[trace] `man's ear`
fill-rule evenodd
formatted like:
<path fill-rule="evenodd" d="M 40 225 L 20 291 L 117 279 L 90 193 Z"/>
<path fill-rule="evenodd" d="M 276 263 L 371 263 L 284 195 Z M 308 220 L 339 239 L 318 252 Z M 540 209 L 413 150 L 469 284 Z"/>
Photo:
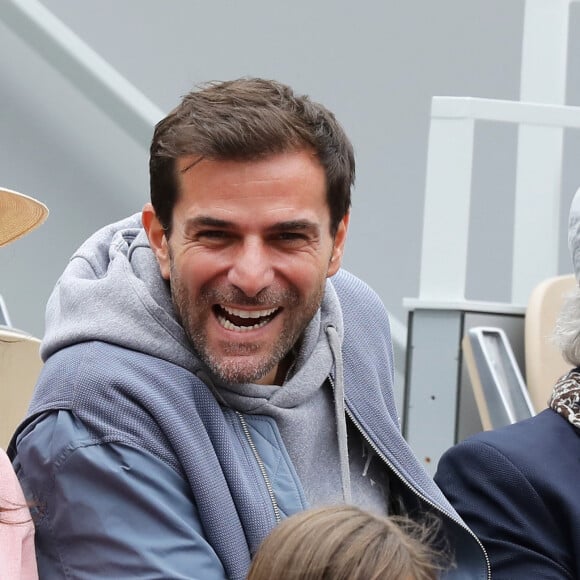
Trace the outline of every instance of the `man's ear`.
<path fill-rule="evenodd" d="M 162 277 L 168 281 L 170 278 L 170 264 L 169 249 L 165 231 L 159 220 L 151 203 L 147 203 L 142 210 L 142 223 L 148 237 L 150 246 L 155 255 L 159 265 Z"/>
<path fill-rule="evenodd" d="M 337 272 L 341 265 L 344 251 L 350 217 L 350 213 L 347 213 L 339 223 L 334 239 L 334 243 L 327 273 L 327 277 L 331 277 Z"/>

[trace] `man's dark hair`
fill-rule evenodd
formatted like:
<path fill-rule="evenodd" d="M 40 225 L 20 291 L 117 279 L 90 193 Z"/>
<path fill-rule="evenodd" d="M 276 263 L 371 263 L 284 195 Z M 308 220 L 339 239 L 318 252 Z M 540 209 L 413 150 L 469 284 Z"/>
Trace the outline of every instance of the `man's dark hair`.
<path fill-rule="evenodd" d="M 352 144 L 333 114 L 322 105 L 312 101 L 308 96 L 296 95 L 290 87 L 275 81 L 256 78 L 244 78 L 230 81 L 209 83 L 187 94 L 176 108 L 156 125 L 150 149 L 150 179 L 151 201 L 159 220 L 170 235 L 172 212 L 178 196 L 178 181 L 176 173 L 176 159 L 183 156 L 196 155 L 208 159 L 250 161 L 277 154 L 306 148 L 314 151 L 325 171 L 327 187 L 327 197 L 331 221 L 331 235 L 335 234 L 341 220 L 350 209 L 350 195 L 355 176 L 355 164 Z"/>

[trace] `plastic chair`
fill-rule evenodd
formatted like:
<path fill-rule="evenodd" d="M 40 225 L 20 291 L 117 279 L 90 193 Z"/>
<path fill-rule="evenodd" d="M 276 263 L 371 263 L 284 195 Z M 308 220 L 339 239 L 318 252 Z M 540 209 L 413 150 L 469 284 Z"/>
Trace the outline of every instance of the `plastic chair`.
<path fill-rule="evenodd" d="M 25 416 L 34 387 L 42 366 L 42 361 L 39 354 L 40 340 L 18 330 L 7 327 L 0 327 L 0 445 L 5 451 L 18 424 Z"/>
<path fill-rule="evenodd" d="M 462 350 L 469 377 L 471 381 L 480 418 L 484 431 L 504 426 L 532 416 L 535 414 L 525 383 L 507 337 L 502 329 L 493 327 L 473 327 L 468 329 L 462 340 Z"/>
<path fill-rule="evenodd" d="M 548 278 L 537 285 L 531 293 L 526 312 L 525 321 L 525 360 L 526 382 L 534 408 L 538 412 L 547 407 L 547 402 L 557 379 L 570 369 L 570 364 L 565 361 L 559 351 L 551 341 L 557 318 L 565 298 L 573 292 L 577 283 L 573 274 Z"/>

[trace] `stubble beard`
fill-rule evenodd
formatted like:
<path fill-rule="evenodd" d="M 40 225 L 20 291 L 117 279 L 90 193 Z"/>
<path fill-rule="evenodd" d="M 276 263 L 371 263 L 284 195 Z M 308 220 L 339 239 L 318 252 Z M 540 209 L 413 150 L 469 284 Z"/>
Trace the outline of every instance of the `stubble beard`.
<path fill-rule="evenodd" d="M 235 287 L 224 289 L 209 287 L 202 288 L 199 296 L 194 302 L 190 300 L 187 290 L 181 283 L 180 279 L 172 267 L 171 290 L 174 308 L 188 338 L 198 356 L 218 379 L 226 383 L 255 383 L 265 376 L 281 362 L 289 354 L 320 306 L 324 293 L 325 279 L 322 280 L 316 292 L 302 300 L 297 290 L 293 289 L 276 290 L 267 288 L 251 299 Z M 270 348 L 264 348 L 264 344 L 232 341 L 221 345 L 225 356 L 221 356 L 210 348 L 207 332 L 207 324 L 210 316 L 216 316 L 212 311 L 212 305 L 221 303 L 232 304 L 256 307 L 269 307 L 274 304 L 283 305 L 285 320 L 282 330 Z"/>

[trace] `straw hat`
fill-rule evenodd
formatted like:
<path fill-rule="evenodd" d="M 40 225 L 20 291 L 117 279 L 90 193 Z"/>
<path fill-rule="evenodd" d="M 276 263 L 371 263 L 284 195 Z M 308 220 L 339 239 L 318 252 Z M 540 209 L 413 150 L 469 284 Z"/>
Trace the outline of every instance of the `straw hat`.
<path fill-rule="evenodd" d="M 47 207 L 40 202 L 32 198 L 12 190 L 0 188 L 0 247 L 23 236 L 43 223 L 46 219 L 49 213 Z"/>

